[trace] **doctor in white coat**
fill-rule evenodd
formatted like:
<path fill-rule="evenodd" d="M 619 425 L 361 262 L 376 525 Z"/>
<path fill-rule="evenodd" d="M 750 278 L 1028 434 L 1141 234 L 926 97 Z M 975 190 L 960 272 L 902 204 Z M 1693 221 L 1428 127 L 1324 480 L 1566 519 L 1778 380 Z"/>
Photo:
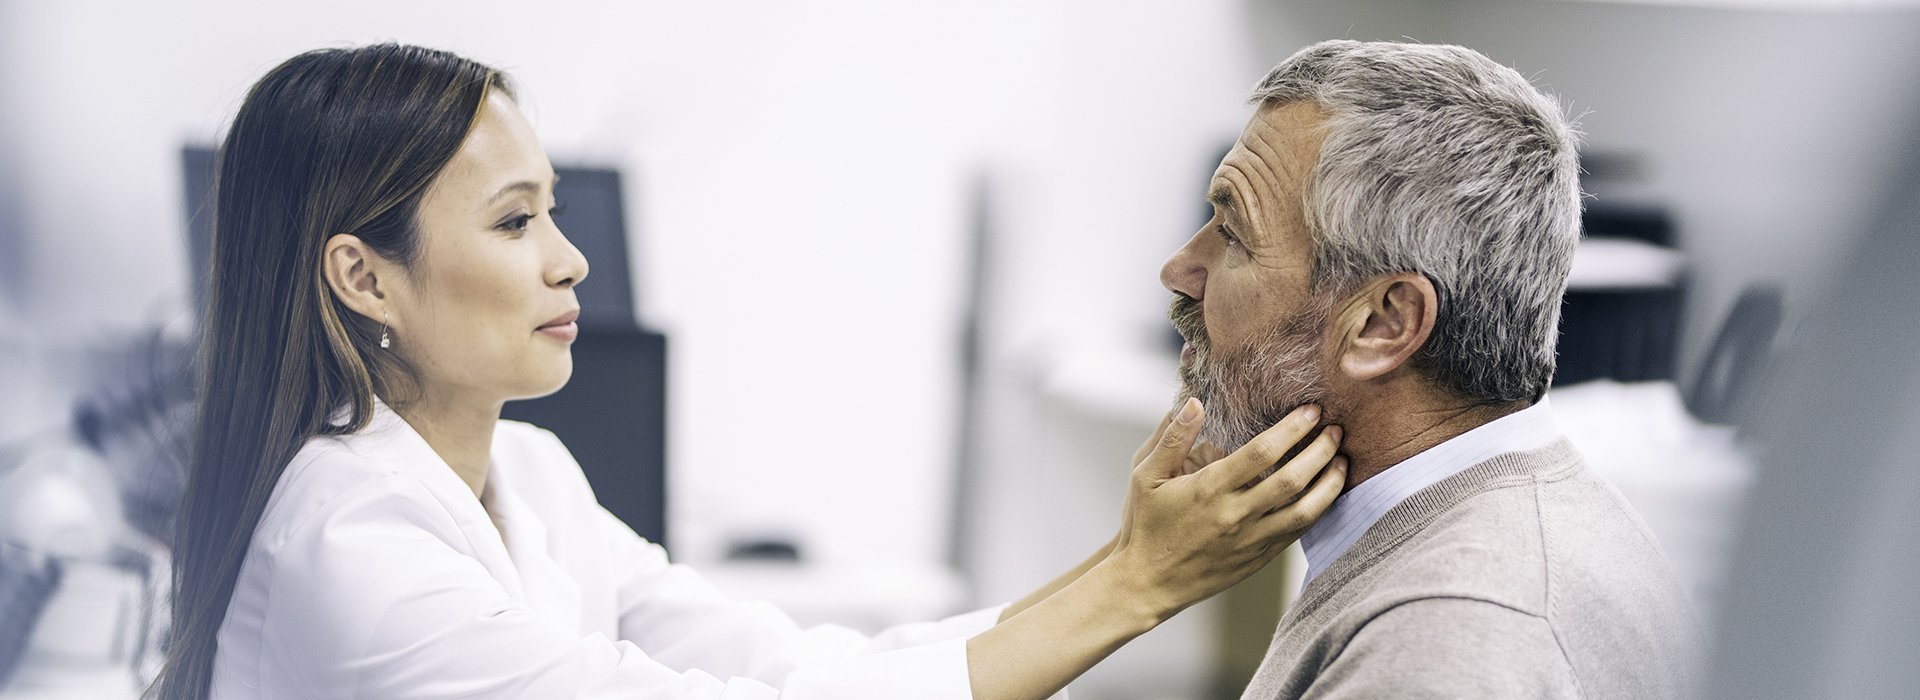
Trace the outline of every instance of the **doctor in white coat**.
<path fill-rule="evenodd" d="M 500 73 L 464 58 L 416 47 L 384 45 L 307 52 L 275 68 L 250 91 L 221 148 L 200 408 L 176 553 L 174 625 L 165 668 L 149 695 L 163 698 L 452 697 L 787 698 L 1046 698 L 1133 637 L 1258 570 L 1323 512 L 1344 483 L 1336 426 L 1322 430 L 1272 476 L 1247 486 L 1317 428 L 1318 412 L 1305 406 L 1241 450 L 1209 463 L 1192 450 L 1204 411 L 1189 399 L 1140 450 L 1119 534 L 1085 563 L 1017 603 L 865 637 L 834 625 L 803 629 L 771 606 L 730 600 L 601 508 L 564 445 L 543 429 L 498 419 L 504 401 L 553 393 L 569 379 L 577 306 L 572 288 L 588 274 L 587 262 L 551 222 L 553 171 Z M 845 416 L 835 434 L 858 433 L 860 416 Z"/>

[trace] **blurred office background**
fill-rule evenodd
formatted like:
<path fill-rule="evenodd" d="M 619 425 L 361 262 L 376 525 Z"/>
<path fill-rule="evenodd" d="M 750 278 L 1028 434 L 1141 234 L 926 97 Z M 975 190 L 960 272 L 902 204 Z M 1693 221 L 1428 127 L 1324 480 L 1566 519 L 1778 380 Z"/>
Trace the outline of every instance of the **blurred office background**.
<path fill-rule="evenodd" d="M 251 83 L 277 62 L 307 49 L 394 40 L 449 49 L 508 70 L 581 218 L 567 229 L 593 257 L 577 382 L 555 397 L 508 408 L 567 437 L 609 508 L 738 595 L 775 600 L 805 622 L 836 621 L 867 629 L 1017 598 L 1092 552 L 1117 528 L 1129 456 L 1170 403 L 1177 384 L 1158 266 L 1205 219 L 1205 180 L 1250 114 L 1245 93 L 1271 65 L 1320 38 L 1412 39 L 1472 46 L 1562 97 L 1584 125 L 1590 233 L 1569 292 L 1556 411 L 1563 428 L 1644 513 L 1715 629 L 1722 610 L 1766 610 L 1766 591 L 1740 593 L 1732 553 L 1773 551 L 1739 543 L 1747 499 L 1769 456 L 1738 426 L 1756 411 L 1772 359 L 1792 351 L 1903 215 L 1891 207 L 1912 197 L 1920 120 L 1920 3 L 1804 0 L 1657 2 L 1542 0 L 791 2 L 123 2 L 0 0 L 0 538 L 38 546 L 0 548 L 0 675 L 16 697 L 97 697 L 152 660 L 139 652 L 162 622 L 140 617 L 165 551 L 167 425 L 177 425 L 194 318 L 196 174 Z M 1235 698 L 1291 590 L 1286 563 L 1134 642 L 1072 686 L 1076 698 Z M 99 513 L 79 535 L 44 524 Z M 1906 317 L 1912 292 L 1871 301 Z M 1911 370 L 1874 385 L 1911 388 Z"/>

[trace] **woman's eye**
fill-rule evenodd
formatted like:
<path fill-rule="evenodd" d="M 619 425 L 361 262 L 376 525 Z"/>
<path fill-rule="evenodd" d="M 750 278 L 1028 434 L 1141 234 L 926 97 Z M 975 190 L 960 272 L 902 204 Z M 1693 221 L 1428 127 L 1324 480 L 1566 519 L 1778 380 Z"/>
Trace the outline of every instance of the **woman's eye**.
<path fill-rule="evenodd" d="M 527 213 L 521 213 L 500 222 L 496 227 L 499 231 L 524 232 L 531 220 L 537 217 L 537 214 Z M 556 204 L 546 212 L 549 217 L 556 216 L 562 213 L 562 207 Z"/>
<path fill-rule="evenodd" d="M 551 217 L 558 217 L 564 213 L 565 207 L 560 204 L 556 204 L 548 210 L 548 215 Z"/>
<path fill-rule="evenodd" d="M 529 214 L 520 214 L 506 220 L 497 225 L 497 229 L 508 231 L 524 231 L 528 223 L 533 217 Z"/>

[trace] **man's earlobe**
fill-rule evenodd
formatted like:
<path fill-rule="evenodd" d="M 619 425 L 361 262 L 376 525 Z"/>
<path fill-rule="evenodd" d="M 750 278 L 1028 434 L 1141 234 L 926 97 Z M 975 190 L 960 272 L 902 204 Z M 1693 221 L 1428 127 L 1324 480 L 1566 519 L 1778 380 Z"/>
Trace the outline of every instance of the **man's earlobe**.
<path fill-rule="evenodd" d="M 1354 296 L 1341 324 L 1346 336 L 1338 363 L 1339 371 L 1356 380 L 1369 381 L 1389 375 L 1404 366 L 1425 343 L 1432 333 L 1437 317 L 1437 290 L 1425 276 L 1415 273 L 1399 273 L 1374 280 Z"/>

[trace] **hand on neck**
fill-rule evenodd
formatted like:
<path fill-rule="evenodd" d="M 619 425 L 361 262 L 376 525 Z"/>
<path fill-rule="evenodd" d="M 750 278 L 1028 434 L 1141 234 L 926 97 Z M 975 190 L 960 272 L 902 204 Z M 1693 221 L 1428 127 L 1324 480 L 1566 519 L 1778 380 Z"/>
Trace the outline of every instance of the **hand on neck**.
<path fill-rule="evenodd" d="M 479 498 L 484 491 L 490 460 L 493 433 L 504 402 L 461 397 L 453 392 L 422 390 L 417 398 L 391 406 L 428 444 L 434 451 Z"/>

